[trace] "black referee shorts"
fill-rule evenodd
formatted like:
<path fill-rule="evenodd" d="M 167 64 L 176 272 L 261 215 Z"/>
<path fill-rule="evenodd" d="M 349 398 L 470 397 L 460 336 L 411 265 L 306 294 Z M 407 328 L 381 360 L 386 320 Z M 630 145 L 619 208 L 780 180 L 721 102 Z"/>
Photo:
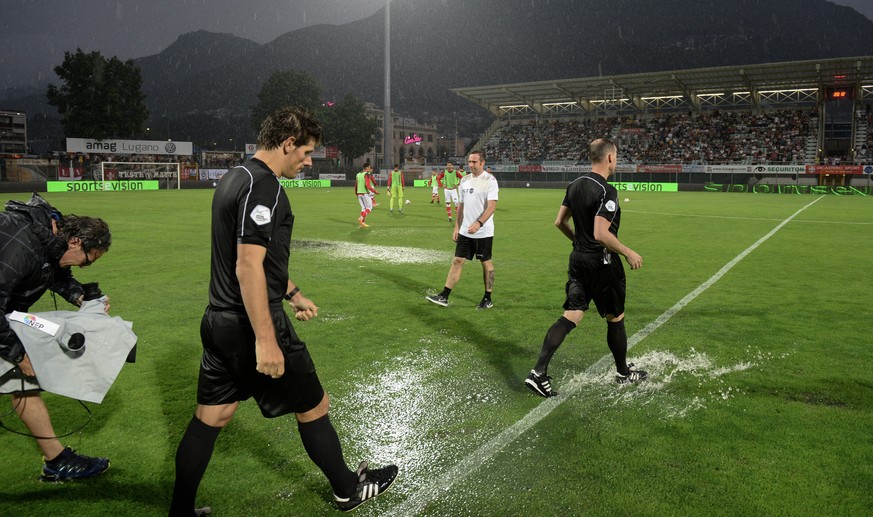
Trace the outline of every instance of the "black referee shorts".
<path fill-rule="evenodd" d="M 278 343 L 285 356 L 285 374 L 277 380 L 256 371 L 255 335 L 248 317 L 244 312 L 220 311 L 207 307 L 201 322 L 201 335 L 203 350 L 198 382 L 197 402 L 203 405 L 221 405 L 254 398 L 264 416 L 270 418 L 292 413 L 302 413 L 315 408 L 322 400 L 324 393 L 305 343 L 299 340 L 284 309 L 280 307 L 270 309 Z"/>
<path fill-rule="evenodd" d="M 459 234 L 458 239 L 456 244 L 455 257 L 461 257 L 470 260 L 476 258 L 483 262 L 491 260 L 492 254 L 492 249 L 493 237 L 477 238 L 470 238 Z"/>
<path fill-rule="evenodd" d="M 626 293 L 626 279 L 620 255 L 612 253 L 611 264 L 604 265 L 602 253 L 584 253 L 573 250 L 570 255 L 568 270 L 568 279 L 565 287 L 566 299 L 562 307 L 566 310 L 575 310 L 588 311 L 589 303 L 593 300 L 601 317 L 609 315 L 617 316 L 624 313 Z"/>

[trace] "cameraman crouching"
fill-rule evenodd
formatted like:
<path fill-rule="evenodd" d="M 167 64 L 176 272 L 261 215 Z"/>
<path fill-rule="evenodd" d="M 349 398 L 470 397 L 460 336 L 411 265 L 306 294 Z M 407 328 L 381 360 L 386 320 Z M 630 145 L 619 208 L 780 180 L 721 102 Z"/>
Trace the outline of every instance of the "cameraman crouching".
<path fill-rule="evenodd" d="M 5 212 L 0 212 L 0 304 L 4 315 L 17 310 L 25 312 L 49 289 L 75 305 L 81 305 L 84 293 L 83 286 L 72 277 L 71 266 L 86 267 L 100 258 L 110 248 L 111 236 L 108 226 L 101 219 L 71 215 L 65 217 L 35 192 L 27 203 L 7 201 Z M 34 437 L 45 458 L 41 480 L 60 481 L 92 477 L 104 472 L 110 467 L 108 458 L 93 458 L 77 454 L 70 447 L 64 447 L 56 437 L 47 409 L 38 389 L 25 388 L 25 379 L 34 380 L 34 370 L 22 344 L 5 317 L 0 317 L 0 358 L 19 366 L 3 376 L 6 381 L 11 375 L 21 379 L 22 390 L 13 392 L 11 396 L 15 411 Z"/>

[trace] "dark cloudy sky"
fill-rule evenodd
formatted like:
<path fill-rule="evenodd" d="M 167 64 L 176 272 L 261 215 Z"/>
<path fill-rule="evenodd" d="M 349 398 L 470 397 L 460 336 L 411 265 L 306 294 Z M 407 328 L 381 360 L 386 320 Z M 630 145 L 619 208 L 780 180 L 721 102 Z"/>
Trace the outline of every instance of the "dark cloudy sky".
<path fill-rule="evenodd" d="M 306 26 L 323 23 L 342 24 L 372 15 L 385 4 L 385 0 L 23 0 L 0 0 L 0 99 L 7 87 L 57 80 L 51 69 L 62 62 L 64 51 L 74 51 L 78 46 L 85 51 L 100 51 L 104 56 L 128 59 L 157 54 L 174 42 L 179 35 L 201 29 L 229 33 L 264 44 L 286 32 Z M 873 0 L 834 0 L 837 4 L 850 6 L 873 20 Z"/>
<path fill-rule="evenodd" d="M 197 30 L 229 33 L 261 43 L 266 43 L 289 31 L 315 24 L 341 24 L 371 16 L 386 4 L 384 0 L 28 0 L 0 0 L 0 99 L 5 88 L 35 80 L 57 80 L 51 69 L 63 61 L 63 53 L 80 47 L 85 51 L 99 51 L 105 56 L 116 56 L 122 59 L 137 58 L 159 53 L 175 41 L 180 35 Z"/>

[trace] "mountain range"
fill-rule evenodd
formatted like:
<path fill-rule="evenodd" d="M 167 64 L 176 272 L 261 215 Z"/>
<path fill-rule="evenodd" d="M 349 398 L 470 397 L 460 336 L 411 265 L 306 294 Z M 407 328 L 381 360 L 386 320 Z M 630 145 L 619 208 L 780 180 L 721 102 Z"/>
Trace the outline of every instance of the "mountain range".
<path fill-rule="evenodd" d="M 678 0 L 655 2 L 644 0 L 393 0 L 391 4 L 392 105 L 396 111 L 441 124 L 471 116 L 482 122 L 488 118 L 481 110 L 450 92 L 449 88 L 668 70 L 867 55 L 873 54 L 873 22 L 847 7 L 841 7 L 824 0 Z M 264 81 L 277 69 L 305 69 L 321 82 L 325 99 L 336 99 L 348 93 L 381 106 L 383 86 L 384 10 L 368 18 L 341 25 L 317 25 L 289 32 L 264 45 L 227 34 L 200 31 L 185 34 L 159 54 L 134 60 L 142 72 L 147 103 L 154 119 L 162 116 L 176 119 L 192 113 L 245 116 Z M 42 94 L 0 100 L 3 106 L 57 117 Z"/>

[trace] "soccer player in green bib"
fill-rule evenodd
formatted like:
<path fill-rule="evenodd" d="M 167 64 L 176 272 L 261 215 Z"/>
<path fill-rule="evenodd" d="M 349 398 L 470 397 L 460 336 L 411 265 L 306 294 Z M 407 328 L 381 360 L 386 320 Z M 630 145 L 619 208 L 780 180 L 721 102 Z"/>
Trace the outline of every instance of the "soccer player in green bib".
<path fill-rule="evenodd" d="M 432 187 L 432 195 L 430 203 L 432 205 L 435 201 L 438 205 L 440 204 L 439 195 L 439 185 L 438 174 L 435 169 L 431 169 L 431 178 L 427 184 Z"/>
<path fill-rule="evenodd" d="M 371 178 L 372 168 L 370 163 L 366 162 L 363 167 L 362 171 L 356 174 L 356 180 L 355 191 L 361 210 L 358 220 L 360 228 L 368 228 L 369 226 L 365 221 L 367 215 L 371 212 L 373 207 L 372 200 L 370 193 L 377 194 L 376 190 L 372 186 Z"/>
<path fill-rule="evenodd" d="M 404 201 L 403 194 L 404 184 L 403 171 L 399 169 L 399 165 L 395 164 L 389 176 L 388 183 L 388 187 L 390 198 L 389 207 L 389 211 L 393 213 L 395 199 L 398 199 L 398 204 L 399 212 L 403 213 L 403 205 Z"/>
<path fill-rule="evenodd" d="M 444 198 L 446 205 L 446 210 L 449 222 L 453 221 L 451 204 L 454 203 L 455 214 L 457 217 L 459 201 L 457 189 L 459 183 L 465 174 L 460 170 L 455 170 L 453 162 L 449 161 L 446 168 L 438 177 L 438 182 L 444 189 Z"/>

